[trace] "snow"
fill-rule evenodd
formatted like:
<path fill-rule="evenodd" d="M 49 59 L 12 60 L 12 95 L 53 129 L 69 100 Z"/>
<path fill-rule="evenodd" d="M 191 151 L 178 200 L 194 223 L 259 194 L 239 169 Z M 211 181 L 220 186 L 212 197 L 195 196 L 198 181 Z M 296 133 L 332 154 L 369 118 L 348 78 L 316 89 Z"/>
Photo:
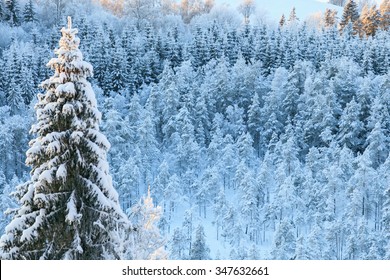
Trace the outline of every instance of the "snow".
<path fill-rule="evenodd" d="M 28 187 L 26 194 L 22 197 L 21 202 L 23 204 L 29 201 L 31 201 L 32 197 L 33 197 L 35 188 L 33 184 L 28 184 L 27 189 Z"/>
<path fill-rule="evenodd" d="M 65 164 L 61 164 L 58 168 L 56 172 L 56 178 L 61 180 L 65 180 L 65 179 L 67 175 L 67 171 L 66 166 Z"/>
<path fill-rule="evenodd" d="M 61 146 L 61 142 L 56 140 L 57 141 L 54 141 L 50 142 L 48 146 L 47 145 L 47 150 L 48 154 L 52 154 L 52 155 L 58 152 L 59 150 L 60 152 Z"/>
<path fill-rule="evenodd" d="M 36 193 L 34 196 L 34 203 L 38 205 L 42 205 L 40 204 L 47 202 L 47 198 L 45 194 L 41 193 Z"/>
<path fill-rule="evenodd" d="M 33 141 L 32 144 L 33 144 L 30 149 L 27 150 L 26 154 L 27 158 L 31 158 L 31 156 L 35 155 L 40 153 L 42 149 L 42 147 L 40 143 L 41 142 Z"/>
<path fill-rule="evenodd" d="M 73 82 L 66 82 L 68 83 L 58 85 L 55 92 L 56 92 L 57 96 L 61 96 L 61 97 L 65 95 L 66 96 L 73 97 L 76 92 Z"/>
<path fill-rule="evenodd" d="M 82 82 L 83 86 L 81 89 L 82 91 L 83 89 L 86 99 L 86 100 L 90 102 L 92 108 L 97 108 L 97 103 L 95 95 L 91 85 L 87 80 L 83 79 L 79 82 Z M 95 113 L 97 119 L 100 120 L 101 116 L 101 115 L 97 110 L 93 112 Z"/>
<path fill-rule="evenodd" d="M 58 104 L 57 102 L 49 102 L 51 103 L 47 103 L 45 106 L 43 111 L 42 112 L 43 115 L 49 113 L 53 112 L 55 111 Z"/>
<path fill-rule="evenodd" d="M 20 239 L 21 242 L 29 241 L 30 240 L 38 235 L 37 230 L 40 227 L 44 220 L 44 218 L 46 214 L 46 210 L 44 209 L 40 209 L 39 212 L 39 214 L 35 212 L 32 213 L 35 214 L 36 214 L 35 221 L 33 225 L 24 230 Z"/>
<path fill-rule="evenodd" d="M 15 229 L 16 229 L 20 230 L 24 228 L 23 227 L 27 218 L 27 216 L 24 216 L 20 217 L 11 221 L 6 227 L 5 230 L 8 231 Z M 4 235 L 3 237 L 5 237 Z"/>
<path fill-rule="evenodd" d="M 65 220 L 70 224 L 77 222 L 81 219 L 82 215 L 77 212 L 75 197 L 75 192 L 73 191 L 67 203 L 67 216 L 66 214 Z"/>
<path fill-rule="evenodd" d="M 66 115 L 72 115 L 74 111 L 74 108 L 72 104 L 65 104 L 62 109 L 62 113 L 64 113 Z"/>
<path fill-rule="evenodd" d="M 113 193 L 109 193 L 107 197 L 98 186 L 88 179 L 86 178 L 81 178 L 89 188 L 89 190 L 96 198 L 97 202 L 102 209 L 109 210 L 114 209 L 116 213 L 118 213 L 122 214 L 122 210 L 120 208 L 118 204 L 108 198 L 109 197 L 113 197 L 117 194 Z M 109 188 L 114 192 L 116 191 L 112 188 Z"/>
<path fill-rule="evenodd" d="M 109 142 L 105 136 L 102 133 L 95 129 L 90 129 L 89 128 L 88 133 L 94 140 L 96 144 L 106 147 L 108 150 L 111 146 Z"/>
<path fill-rule="evenodd" d="M 53 181 L 53 177 L 52 175 L 53 171 L 51 170 L 46 170 L 42 172 L 39 176 L 38 180 L 42 182 L 43 181 L 47 182 L 49 184 Z"/>
<path fill-rule="evenodd" d="M 79 144 L 81 139 L 82 139 L 83 135 L 84 135 L 82 131 L 75 131 L 71 133 L 70 139 L 71 139 L 73 143 L 78 144 Z"/>

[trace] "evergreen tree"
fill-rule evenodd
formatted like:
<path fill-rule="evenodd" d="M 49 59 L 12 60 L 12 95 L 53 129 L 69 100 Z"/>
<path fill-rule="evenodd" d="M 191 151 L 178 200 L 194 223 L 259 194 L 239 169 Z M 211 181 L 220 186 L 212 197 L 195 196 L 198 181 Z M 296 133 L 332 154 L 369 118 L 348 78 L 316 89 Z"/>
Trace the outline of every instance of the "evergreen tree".
<path fill-rule="evenodd" d="M 251 105 L 249 106 L 248 113 L 248 127 L 253 139 L 253 143 L 259 157 L 261 148 L 260 144 L 261 130 L 261 121 L 262 123 L 261 112 L 260 99 L 258 93 L 254 93 L 256 94 L 252 97 Z"/>
<path fill-rule="evenodd" d="M 119 92 L 125 87 L 126 83 L 127 71 L 126 64 L 124 63 L 126 60 L 126 55 L 124 50 L 120 47 L 116 47 L 115 49 L 115 53 L 113 55 L 112 62 L 109 66 L 108 78 L 106 82 L 106 87 L 104 87 L 108 90 L 111 90 L 115 92 Z"/>
<path fill-rule="evenodd" d="M 301 235 L 301 236 L 297 238 L 295 251 L 296 259 L 301 260 L 309 260 L 310 258 L 308 246 L 305 244 L 307 243 L 304 236 Z"/>
<path fill-rule="evenodd" d="M 372 131 L 368 134 L 367 140 L 366 146 L 367 144 L 366 150 L 370 155 L 372 163 L 375 168 L 379 167 L 385 160 L 386 159 L 389 152 L 388 146 L 389 138 L 385 133 L 382 127 L 380 122 L 377 122 L 374 127 Z"/>
<path fill-rule="evenodd" d="M 357 21 L 359 20 L 359 16 L 357 4 L 353 0 L 349 0 L 344 7 L 343 14 L 340 23 L 340 29 L 341 31 L 349 24 L 347 23 L 352 23 L 352 25 Z"/>
<path fill-rule="evenodd" d="M 3 21 L 4 15 L 3 1 L 1 1 L 0 4 L 0 22 Z"/>
<path fill-rule="evenodd" d="M 96 99 L 90 84 L 86 78 L 92 74 L 92 65 L 83 61 L 83 57 L 78 48 L 80 40 L 76 37 L 77 29 L 72 29 L 70 17 L 68 20 L 68 28 L 63 28 L 60 48 L 56 51 L 57 57 L 50 60 L 49 65 L 56 73 L 41 84 L 47 93 L 38 95 L 37 114 L 37 124 L 33 125 L 31 131 L 38 136 L 30 142 L 26 163 L 32 168 L 31 179 L 17 188 L 16 196 L 21 206 L 13 212 L 14 216 L 1 240 L 2 259 L 90 259 L 119 258 L 118 245 L 121 241 L 115 238 L 117 228 L 127 228 L 128 220 L 120 208 L 116 191 L 113 189 L 106 159 L 106 153 L 110 145 L 103 134 L 99 130 L 100 113 L 97 109 Z"/>
<path fill-rule="evenodd" d="M 0 187 L 1 185 L 0 192 L 0 229 L 4 229 L 5 227 L 10 221 L 9 217 L 5 214 L 7 214 L 7 210 L 14 208 L 17 206 L 14 200 L 11 195 L 13 188 L 12 189 L 12 184 L 18 184 L 19 182 L 15 175 L 9 184 L 8 184 L 3 172 L 0 169 Z"/>
<path fill-rule="evenodd" d="M 380 27 L 384 30 L 388 30 L 390 26 L 390 0 L 383 0 L 380 6 L 380 12 L 381 16 L 380 21 Z"/>
<path fill-rule="evenodd" d="M 175 211 L 176 204 L 178 204 L 181 200 L 182 195 L 182 190 L 180 184 L 180 178 L 175 174 L 168 178 L 168 182 L 165 187 L 163 191 L 164 205 L 164 209 L 169 209 L 164 211 L 168 212 L 168 222 L 171 222 L 173 214 Z M 170 226 L 169 224 L 168 233 L 170 230 Z M 162 175 L 161 173 L 158 175 Z"/>
<path fill-rule="evenodd" d="M 328 8 L 325 10 L 324 17 L 324 21 L 325 27 L 333 27 L 336 23 L 336 18 L 337 12 L 336 10 L 332 10 Z"/>
<path fill-rule="evenodd" d="M 154 189 L 153 193 L 156 198 L 155 201 L 158 205 L 160 203 L 159 199 L 161 199 L 165 193 L 165 189 L 171 189 L 167 187 L 170 182 L 170 175 L 168 163 L 165 159 L 159 166 L 157 171 L 158 173 L 153 183 Z M 166 202 L 164 199 L 164 209 L 167 209 Z M 168 200 L 169 198 L 170 192 L 167 196 Z M 178 190 L 173 190 L 176 191 Z"/>
<path fill-rule="evenodd" d="M 383 216 L 382 220 L 383 224 L 383 231 L 384 239 L 386 243 L 386 248 L 385 259 L 389 260 L 390 258 L 390 231 L 390 187 L 389 187 L 385 190 L 384 194 L 383 211 Z"/>
<path fill-rule="evenodd" d="M 219 239 L 220 227 L 224 228 L 223 227 L 222 220 L 223 220 L 223 216 L 226 210 L 226 197 L 223 189 L 221 188 L 216 196 L 214 200 L 213 208 L 214 216 L 213 224 L 217 225 L 216 226 L 216 235 L 218 241 Z"/>
<path fill-rule="evenodd" d="M 25 22 L 33 22 L 37 20 L 34 5 L 32 0 L 29 0 L 26 4 L 23 13 L 23 17 Z"/>
<path fill-rule="evenodd" d="M 286 23 L 286 20 L 284 14 L 282 14 L 282 16 L 279 21 L 279 27 L 283 27 Z"/>
<path fill-rule="evenodd" d="M 374 5 L 370 7 L 367 6 L 369 5 L 365 5 L 361 13 L 360 20 L 362 24 L 362 28 L 366 36 L 374 36 L 380 24 L 380 13 L 376 7 L 376 5 Z"/>
<path fill-rule="evenodd" d="M 187 244 L 185 236 L 180 228 L 175 228 L 173 235 L 169 243 L 170 251 L 170 256 L 169 254 L 170 259 L 175 260 L 184 260 L 188 258 L 188 254 L 187 256 L 186 252 L 188 249 L 188 244 Z"/>
<path fill-rule="evenodd" d="M 20 84 L 15 81 L 15 77 L 12 77 L 9 83 L 9 89 L 8 93 L 6 97 L 6 104 L 11 107 L 11 112 L 14 114 L 21 112 L 23 110 L 24 104 L 21 89 Z"/>
<path fill-rule="evenodd" d="M 198 225 L 196 229 L 195 239 L 193 245 L 191 249 L 190 256 L 191 260 L 206 260 L 210 259 L 210 258 L 209 254 L 210 250 L 206 243 L 205 235 L 203 226 L 202 225 Z"/>
<path fill-rule="evenodd" d="M 5 17 L 6 21 L 8 21 L 11 26 L 16 26 L 20 25 L 20 14 L 18 0 L 5 0 L 5 9 L 6 7 Z"/>
<path fill-rule="evenodd" d="M 33 78 L 33 73 L 32 67 L 24 66 L 22 66 L 21 71 L 22 78 L 21 79 L 21 86 L 20 84 L 23 100 L 26 105 L 30 104 L 31 101 L 34 97 L 37 91 L 35 85 Z"/>
<path fill-rule="evenodd" d="M 192 61 L 192 65 L 196 68 L 200 67 L 206 64 L 209 60 L 209 49 L 208 51 L 205 35 L 200 27 L 198 27 L 196 31 L 196 32 L 192 48 L 192 57 L 193 57 Z"/>
<path fill-rule="evenodd" d="M 342 145 L 346 144 L 348 148 L 349 148 L 356 152 L 362 149 L 363 139 L 364 126 L 359 116 L 361 111 L 361 107 L 360 103 L 357 103 L 354 98 L 352 101 L 347 104 L 341 117 L 339 124 L 339 134 L 338 139 Z"/>
<path fill-rule="evenodd" d="M 11 158 L 10 151 L 9 147 L 12 146 L 13 136 L 10 121 L 9 123 L 10 113 L 10 106 L 2 106 L 0 109 L 0 168 L 6 177 L 7 179 L 13 171 L 9 165 L 9 159 Z M 4 181 L 5 184 L 5 178 Z"/>
<path fill-rule="evenodd" d="M 296 239 L 294 235 L 294 226 L 291 221 L 287 219 L 283 219 L 277 227 L 275 232 L 274 237 L 271 254 L 272 259 L 281 260 L 289 260 L 297 258 L 295 254 L 296 248 Z"/>
<path fill-rule="evenodd" d="M 299 22 L 299 19 L 296 14 L 296 10 L 295 7 L 293 7 L 290 13 L 289 18 L 288 20 L 289 24 L 295 24 L 298 20 Z"/>

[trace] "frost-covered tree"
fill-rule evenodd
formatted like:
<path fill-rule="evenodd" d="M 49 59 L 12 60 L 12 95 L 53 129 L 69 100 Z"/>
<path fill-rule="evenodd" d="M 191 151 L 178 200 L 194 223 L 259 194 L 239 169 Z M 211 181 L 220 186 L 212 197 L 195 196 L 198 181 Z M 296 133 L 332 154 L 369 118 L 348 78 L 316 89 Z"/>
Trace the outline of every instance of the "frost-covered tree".
<path fill-rule="evenodd" d="M 16 26 L 20 25 L 20 17 L 19 4 L 17 0 L 5 0 L 5 6 L 6 10 L 5 14 L 5 18 L 9 23 L 12 26 Z"/>
<path fill-rule="evenodd" d="M 384 193 L 385 200 L 383 204 L 383 234 L 386 241 L 386 250 L 385 259 L 390 259 L 390 242 L 389 240 L 390 236 L 389 231 L 390 233 L 390 188 L 387 188 Z"/>
<path fill-rule="evenodd" d="M 150 187 L 146 196 L 138 203 L 132 207 L 131 216 L 134 228 L 136 228 L 134 235 L 134 240 L 127 250 L 129 255 L 126 257 L 132 259 L 167 259 L 167 254 L 163 248 L 165 243 L 164 239 L 161 235 L 157 225 L 162 214 L 162 210 L 160 206 L 155 207 L 151 196 Z"/>
<path fill-rule="evenodd" d="M 343 14 L 340 23 L 340 29 L 342 30 L 350 23 L 354 24 L 355 22 L 359 20 L 359 16 L 358 9 L 356 2 L 352 0 L 349 0 L 344 7 Z"/>
<path fill-rule="evenodd" d="M 188 252 L 188 242 L 187 244 L 185 235 L 180 228 L 175 228 L 173 235 L 169 243 L 169 249 L 170 254 L 169 258 L 175 260 L 184 260 L 188 258 L 188 255 L 185 253 Z"/>
<path fill-rule="evenodd" d="M 380 27 L 384 30 L 388 30 L 390 26 L 390 0 L 383 0 L 381 3 L 380 8 L 380 12 L 381 16 L 380 21 Z"/>
<path fill-rule="evenodd" d="M 11 184 L 16 183 L 17 185 L 18 181 L 16 176 L 14 176 L 9 184 L 7 182 L 6 178 L 1 170 L 0 171 L 0 212 L 0 221 L 1 219 L 0 225 L 0 229 L 4 229 L 6 225 L 10 222 L 10 219 L 5 214 L 7 210 L 16 207 L 15 201 L 14 200 L 10 194 L 11 194 L 13 188 L 12 188 Z"/>
<path fill-rule="evenodd" d="M 256 8 L 255 2 L 252 0 L 242 0 L 238 7 L 238 11 L 244 16 L 244 20 L 245 24 L 249 24 L 249 19 L 250 17 L 254 12 Z"/>
<path fill-rule="evenodd" d="M 324 13 L 324 23 L 326 27 L 333 27 L 336 23 L 336 18 L 337 12 L 338 11 L 327 8 Z"/>
<path fill-rule="evenodd" d="M 279 225 L 277 226 L 276 231 L 274 235 L 273 246 L 272 244 L 271 258 L 279 260 L 290 260 L 296 258 L 295 252 L 296 248 L 296 239 L 294 235 L 294 226 L 291 221 L 287 219 L 283 219 Z"/>
<path fill-rule="evenodd" d="M 279 21 L 279 26 L 282 27 L 286 24 L 286 19 L 284 14 L 283 13 Z"/>
<path fill-rule="evenodd" d="M 124 13 L 128 15 L 132 18 L 136 19 L 137 25 L 137 26 L 141 26 L 146 22 L 152 20 L 156 17 L 157 12 L 157 8 L 158 2 L 153 0 L 125 0 L 124 3 L 125 8 L 124 9 Z"/>
<path fill-rule="evenodd" d="M 364 130 L 363 124 L 359 117 L 359 114 L 361 110 L 360 104 L 353 100 L 347 104 L 341 117 L 339 125 L 340 126 L 339 133 L 339 139 L 341 144 L 345 144 L 351 149 L 355 150 L 355 151 L 360 149 L 362 144 L 362 138 Z"/>
<path fill-rule="evenodd" d="M 290 13 L 288 20 L 289 24 L 295 24 L 298 20 L 299 22 L 299 19 L 296 14 L 296 10 L 295 7 L 293 7 Z"/>
<path fill-rule="evenodd" d="M 370 7 L 367 5 L 365 5 L 362 10 L 360 18 L 362 24 L 362 28 L 366 36 L 374 36 L 380 24 L 380 18 L 381 16 L 379 11 L 376 6 L 377 5 L 374 5 Z"/>
<path fill-rule="evenodd" d="M 196 229 L 195 239 L 192 247 L 190 252 L 190 256 L 191 260 L 206 260 L 210 259 L 210 258 L 209 254 L 210 250 L 206 243 L 206 237 L 204 231 L 204 229 L 202 225 L 198 225 Z"/>
<path fill-rule="evenodd" d="M 107 79 L 108 77 L 109 82 L 107 82 L 107 89 L 113 91 L 118 92 L 122 89 L 123 89 L 127 81 L 126 82 L 126 77 L 128 77 L 127 71 L 125 62 L 123 63 L 126 58 L 125 50 L 119 47 L 116 47 L 115 53 L 113 55 L 112 62 L 110 66 L 111 71 L 109 73 Z"/>
<path fill-rule="evenodd" d="M 259 96 L 257 93 L 252 97 L 251 104 L 248 109 L 248 127 L 253 139 L 253 144 L 256 150 L 258 155 L 259 155 L 261 147 L 260 145 L 261 129 L 262 118 L 261 117 L 261 105 Z"/>
<path fill-rule="evenodd" d="M 33 22 L 37 20 L 36 15 L 35 8 L 32 0 L 29 0 L 26 4 L 24 8 L 23 15 L 24 21 L 27 22 Z"/>
<path fill-rule="evenodd" d="M 113 187 L 106 156 L 110 145 L 106 138 L 99 130 L 99 122 L 101 117 L 92 87 L 86 79 L 92 75 L 92 66 L 83 60 L 82 54 L 78 48 L 79 42 L 76 29 L 72 28 L 71 19 L 68 17 L 68 27 L 61 30 L 62 36 L 59 43 L 60 47 L 55 52 L 57 57 L 50 60 L 48 64 L 54 71 L 54 75 L 41 84 L 47 93 L 38 95 L 38 102 L 36 106 L 37 123 L 33 125 L 31 131 L 37 137 L 30 142 L 30 148 L 27 152 L 26 164 L 32 168 L 30 180 L 18 187 L 15 195 L 21 205 L 13 211 L 13 218 L 1 239 L 0 245 L 2 258 L 7 259 L 89 259 L 120 258 L 117 251 L 120 240 L 115 239 L 117 228 L 125 229 L 129 224 L 128 219 L 119 206 L 118 195 Z"/>

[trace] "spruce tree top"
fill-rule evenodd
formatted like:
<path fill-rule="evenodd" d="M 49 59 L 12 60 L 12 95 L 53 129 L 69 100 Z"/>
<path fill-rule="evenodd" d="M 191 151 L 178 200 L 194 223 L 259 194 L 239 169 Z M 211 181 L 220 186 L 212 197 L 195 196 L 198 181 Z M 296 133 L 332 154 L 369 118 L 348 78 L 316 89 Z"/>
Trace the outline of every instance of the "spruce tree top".
<path fill-rule="evenodd" d="M 342 18 L 340 24 L 341 29 L 343 29 L 350 21 L 352 24 L 359 19 L 359 15 L 357 5 L 353 0 L 349 0 L 345 6 L 344 7 Z"/>
<path fill-rule="evenodd" d="M 41 84 L 47 93 L 38 95 L 38 103 L 35 108 L 37 115 L 37 124 L 32 126 L 31 132 L 38 136 L 29 143 L 30 148 L 27 152 L 26 163 L 32 168 L 30 180 L 18 188 L 16 195 L 22 206 L 14 211 L 14 218 L 6 228 L 6 232 L 0 240 L 1 257 L 8 259 L 92 259 L 117 258 L 120 253 L 116 251 L 119 241 L 115 239 L 117 228 L 122 229 L 128 226 L 127 218 L 120 208 L 117 193 L 112 186 L 112 180 L 109 174 L 106 154 L 110 146 L 106 138 L 99 130 L 99 122 L 101 118 L 93 90 L 86 78 L 92 75 L 92 66 L 84 60 L 79 48 L 79 40 L 76 36 L 78 30 L 72 28 L 71 18 L 68 18 L 68 28 L 61 29 L 62 37 L 59 43 L 60 47 L 55 52 L 58 56 L 50 60 L 48 66 L 55 71 L 54 75 Z"/>

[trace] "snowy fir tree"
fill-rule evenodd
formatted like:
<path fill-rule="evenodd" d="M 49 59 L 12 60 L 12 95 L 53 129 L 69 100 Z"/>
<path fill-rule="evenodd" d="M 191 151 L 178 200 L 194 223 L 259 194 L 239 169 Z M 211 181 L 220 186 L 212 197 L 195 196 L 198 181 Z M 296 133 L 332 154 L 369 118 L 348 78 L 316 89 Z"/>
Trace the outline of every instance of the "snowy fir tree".
<path fill-rule="evenodd" d="M 340 29 L 342 30 L 350 23 L 353 25 L 359 20 L 359 16 L 358 9 L 356 2 L 353 0 L 348 0 L 348 1 L 344 7 L 343 14 L 340 23 Z"/>
<path fill-rule="evenodd" d="M 37 136 L 31 140 L 26 162 L 32 168 L 30 180 L 18 187 L 15 195 L 21 206 L 13 211 L 13 219 L 6 228 L 5 233 L 1 238 L 1 248 L 2 258 L 9 259 L 91 259 L 118 258 L 117 246 L 120 240 L 114 240 L 116 228 L 128 227 L 129 222 L 118 204 L 118 195 L 112 185 L 112 180 L 109 173 L 106 155 L 110 145 L 106 138 L 99 130 L 99 122 L 101 117 L 91 85 L 86 79 L 92 75 L 92 66 L 84 60 L 79 48 L 79 40 L 76 36 L 78 30 L 73 28 L 69 16 L 67 29 L 63 27 L 56 58 L 51 59 L 48 65 L 56 73 L 41 84 L 47 93 L 38 95 L 38 104 L 36 105 L 37 123 L 32 126 L 31 132 Z"/>
<path fill-rule="evenodd" d="M 33 22 L 37 20 L 36 18 L 36 14 L 33 2 L 32 0 L 29 0 L 26 4 L 24 8 L 23 14 L 23 18 L 25 22 Z"/>
<path fill-rule="evenodd" d="M 194 242 L 191 249 L 190 256 L 191 260 L 206 260 L 210 259 L 209 254 L 210 249 L 208 247 L 206 243 L 205 235 L 203 226 L 202 225 L 198 225 L 196 229 L 195 237 Z"/>

